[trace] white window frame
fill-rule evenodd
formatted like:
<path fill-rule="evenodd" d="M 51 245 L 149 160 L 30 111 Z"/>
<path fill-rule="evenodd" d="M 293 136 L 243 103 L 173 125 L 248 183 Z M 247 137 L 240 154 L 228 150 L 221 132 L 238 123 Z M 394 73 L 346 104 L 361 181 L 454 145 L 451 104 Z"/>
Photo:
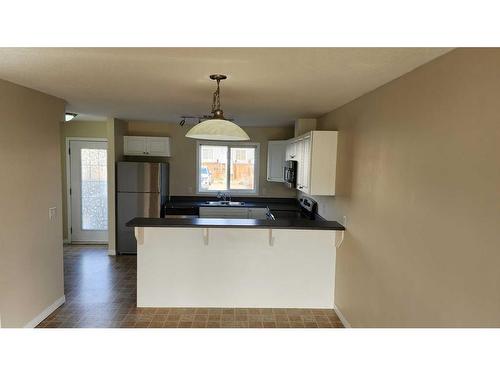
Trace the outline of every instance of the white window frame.
<path fill-rule="evenodd" d="M 212 196 L 216 196 L 219 191 L 228 193 L 232 195 L 240 196 L 257 195 L 259 194 L 260 171 L 260 143 L 252 142 L 241 142 L 207 141 L 197 141 L 196 146 L 196 187 L 198 195 Z M 221 146 L 228 147 L 228 161 L 227 176 L 228 188 L 230 185 L 230 152 L 231 148 L 247 147 L 251 147 L 255 148 L 254 183 L 254 190 L 231 189 L 215 191 L 206 191 L 201 189 L 200 182 L 200 160 L 201 154 L 200 149 L 200 145 Z"/>

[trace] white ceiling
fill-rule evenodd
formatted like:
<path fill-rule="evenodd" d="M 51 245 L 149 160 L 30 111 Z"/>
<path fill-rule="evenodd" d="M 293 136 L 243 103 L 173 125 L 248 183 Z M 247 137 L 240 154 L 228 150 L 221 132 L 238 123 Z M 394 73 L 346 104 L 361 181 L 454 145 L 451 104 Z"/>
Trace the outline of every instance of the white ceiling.
<path fill-rule="evenodd" d="M 207 78 L 211 73 L 223 73 L 230 77 L 221 84 L 221 106 L 226 116 L 234 118 L 236 123 L 247 126 L 260 126 L 291 125 L 295 118 L 318 117 L 402 75 L 450 50 L 445 48 L 0 48 L 0 78 L 62 98 L 67 101 L 67 111 L 83 114 L 80 119 L 97 119 L 111 116 L 129 120 L 146 120 L 178 123 L 181 115 L 200 115 L 209 113 L 215 84 Z"/>

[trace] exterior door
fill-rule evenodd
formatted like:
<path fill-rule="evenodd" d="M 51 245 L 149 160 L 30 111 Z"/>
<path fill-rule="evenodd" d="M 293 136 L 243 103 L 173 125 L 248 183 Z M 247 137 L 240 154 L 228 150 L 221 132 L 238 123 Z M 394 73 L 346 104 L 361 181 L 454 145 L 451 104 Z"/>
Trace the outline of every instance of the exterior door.
<path fill-rule="evenodd" d="M 83 242 L 108 242 L 108 207 L 107 184 L 107 141 L 70 141 L 70 183 L 71 205 L 71 235 L 72 241 Z"/>

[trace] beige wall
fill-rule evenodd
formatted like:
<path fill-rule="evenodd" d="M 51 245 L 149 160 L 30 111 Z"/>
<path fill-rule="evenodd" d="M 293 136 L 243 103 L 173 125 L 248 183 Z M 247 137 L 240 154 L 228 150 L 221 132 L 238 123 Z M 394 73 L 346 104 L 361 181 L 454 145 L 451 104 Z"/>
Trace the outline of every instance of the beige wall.
<path fill-rule="evenodd" d="M 64 295 L 63 280 L 61 173 L 60 156 L 59 127 L 64 115 L 64 102 L 60 99 L 4 81 L 0 79 L 0 176 L 0 251 L 0 314 L 2 327 L 23 327 Z M 56 219 L 50 221 L 48 215 L 48 207 L 57 207 Z"/>
<path fill-rule="evenodd" d="M 154 123 L 150 122 L 130 121 L 128 124 L 128 135 L 134 135 L 157 136 L 167 136 L 171 137 L 172 157 L 168 158 L 170 165 L 170 195 L 196 195 L 196 140 L 184 137 L 190 127 L 186 126 L 182 127 L 176 124 Z M 267 140 L 279 140 L 292 138 L 294 131 L 292 127 L 248 127 L 244 130 L 249 134 L 251 142 L 256 142 L 260 143 L 260 178 L 259 195 L 269 197 L 295 197 L 295 191 L 284 187 L 283 183 L 268 182 L 266 178 L 267 174 Z"/>
<path fill-rule="evenodd" d="M 93 138 L 107 138 L 106 122 L 92 122 L 71 120 L 73 121 L 60 123 L 60 150 L 62 170 L 62 208 L 63 230 L 63 238 L 68 240 L 67 211 L 67 191 L 66 160 L 66 138 L 70 137 Z"/>
<path fill-rule="evenodd" d="M 336 286 L 335 302 L 351 324 L 358 327 L 407 327 L 500 326 L 500 49 L 458 49 L 320 118 L 319 129 L 339 130 L 337 193 L 336 198 L 320 198 L 320 213 L 332 220 L 347 215 L 348 229 L 344 243 L 337 253 Z"/>

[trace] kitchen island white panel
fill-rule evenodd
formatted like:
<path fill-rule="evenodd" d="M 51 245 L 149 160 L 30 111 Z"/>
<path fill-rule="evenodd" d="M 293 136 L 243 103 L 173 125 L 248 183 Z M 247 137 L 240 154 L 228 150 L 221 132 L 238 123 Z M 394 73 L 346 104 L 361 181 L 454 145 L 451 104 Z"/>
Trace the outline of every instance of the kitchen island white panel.
<path fill-rule="evenodd" d="M 212 228 L 146 227 L 136 227 L 135 231 L 138 242 L 137 271 L 137 307 L 206 307 L 271 308 L 334 308 L 335 255 L 335 231 L 318 230 L 245 228 Z"/>

